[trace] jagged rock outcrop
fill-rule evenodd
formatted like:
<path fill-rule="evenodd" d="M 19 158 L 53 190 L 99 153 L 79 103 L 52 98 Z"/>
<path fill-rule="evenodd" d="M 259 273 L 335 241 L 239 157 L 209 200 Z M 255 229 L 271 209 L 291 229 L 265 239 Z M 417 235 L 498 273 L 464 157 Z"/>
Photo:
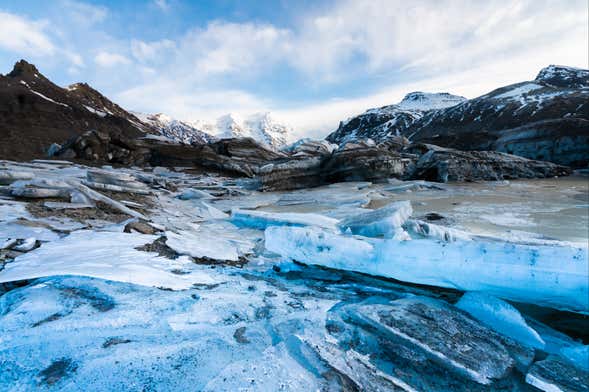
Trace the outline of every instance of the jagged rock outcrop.
<path fill-rule="evenodd" d="M 400 131 L 412 141 L 428 143 L 465 150 L 489 150 L 509 153 L 533 159 L 544 160 L 576 167 L 583 167 L 589 165 L 589 79 L 589 70 L 558 66 L 553 65 L 541 70 L 535 80 L 502 87 L 480 97 L 471 99 L 453 107 L 430 112 Z"/>
<path fill-rule="evenodd" d="M 523 178 L 539 178 L 570 175 L 570 168 L 548 162 L 531 160 L 517 156 L 493 151 L 463 151 L 425 144 L 417 144 L 407 150 L 420 156 L 412 172 L 409 176 L 414 179 L 420 179 L 439 182 L 456 181 L 490 181 Z"/>
<path fill-rule="evenodd" d="M 0 159 L 25 160 L 45 157 L 48 149 L 52 143 L 61 144 L 88 131 L 94 130 L 133 139 L 143 134 L 144 126 L 132 115 L 125 111 L 92 88 L 85 84 L 79 84 L 64 88 L 57 86 L 39 72 L 35 66 L 22 60 L 15 64 L 14 69 L 6 75 L 0 77 Z"/>
<path fill-rule="evenodd" d="M 327 140 L 333 143 L 341 144 L 350 141 L 356 141 L 366 139 L 371 139 L 378 143 L 384 141 L 399 134 L 400 130 L 405 129 L 424 115 L 428 111 L 457 105 L 465 100 L 465 98 L 447 93 L 432 93 L 414 92 L 406 95 L 400 103 L 368 110 L 362 114 L 341 122 L 337 130 L 326 137 Z"/>
<path fill-rule="evenodd" d="M 323 181 L 327 183 L 347 181 L 380 181 L 390 178 L 403 178 L 412 161 L 411 157 L 406 157 L 397 152 L 381 148 L 373 144 L 360 141 L 355 143 L 347 143 L 334 152 L 330 158 L 324 163 L 322 175 Z"/>

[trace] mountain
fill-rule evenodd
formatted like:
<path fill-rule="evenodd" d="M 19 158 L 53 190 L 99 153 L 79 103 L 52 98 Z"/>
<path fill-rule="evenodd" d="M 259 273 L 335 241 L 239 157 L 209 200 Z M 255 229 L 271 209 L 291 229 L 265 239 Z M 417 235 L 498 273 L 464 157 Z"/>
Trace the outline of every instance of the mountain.
<path fill-rule="evenodd" d="M 405 125 L 401 132 L 413 142 L 422 142 L 466 150 L 491 150 L 518 155 L 531 159 L 552 161 L 556 163 L 585 168 L 589 163 L 589 70 L 562 66 L 550 65 L 540 71 L 534 80 L 502 87 L 480 97 L 464 101 L 458 105 L 443 109 L 429 112 L 413 123 Z"/>
<path fill-rule="evenodd" d="M 174 119 L 162 113 L 151 115 L 135 112 L 132 113 L 145 124 L 156 130 L 159 135 L 172 142 L 183 144 L 202 144 L 210 142 L 216 139 L 212 135 L 214 129 L 206 124 L 190 123 Z"/>
<path fill-rule="evenodd" d="M 34 65 L 22 60 L 16 63 L 12 71 L 6 75 L 0 75 L 0 159 L 8 159 L 27 160 L 46 156 L 47 149 L 53 143 L 60 143 L 91 130 L 96 130 L 132 138 L 142 135 L 149 129 L 134 116 L 123 109 L 86 84 L 76 84 L 64 89 L 48 80 Z"/>
<path fill-rule="evenodd" d="M 140 118 L 142 122 L 157 130 L 160 135 L 173 142 L 185 144 L 192 144 L 207 143 L 219 139 L 244 138 L 248 137 L 267 147 L 279 149 L 285 146 L 291 140 L 292 129 L 274 120 L 270 113 L 257 113 L 249 116 L 244 119 L 235 114 L 227 114 L 220 117 L 213 123 L 200 120 L 192 121 L 181 121 L 162 114 L 150 115 L 135 112 L 136 116 Z"/>
<path fill-rule="evenodd" d="M 258 113 L 251 115 L 244 119 L 242 119 L 233 114 L 226 115 L 219 118 L 216 123 L 217 132 L 216 136 L 221 139 L 240 137 L 250 137 L 263 144 L 276 148 L 284 147 L 289 142 L 293 132 L 291 128 L 276 121 L 268 112 L 264 113 Z"/>
<path fill-rule="evenodd" d="M 371 139 L 377 142 L 381 142 L 392 136 L 398 135 L 401 129 L 405 129 L 420 118 L 427 112 L 433 110 L 454 106 L 466 100 L 466 98 L 446 93 L 435 93 L 413 92 L 406 95 L 400 103 L 368 110 L 362 114 L 351 118 L 341 123 L 336 131 L 327 136 L 327 141 L 338 144 L 365 139 Z"/>

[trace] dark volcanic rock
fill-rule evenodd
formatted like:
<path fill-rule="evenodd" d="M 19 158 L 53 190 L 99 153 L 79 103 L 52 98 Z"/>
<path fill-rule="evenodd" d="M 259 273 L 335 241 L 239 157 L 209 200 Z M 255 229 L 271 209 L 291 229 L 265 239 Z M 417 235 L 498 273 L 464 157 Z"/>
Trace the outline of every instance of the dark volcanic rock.
<path fill-rule="evenodd" d="M 129 138 L 134 138 L 142 135 L 144 126 L 133 116 L 122 109 L 88 86 L 81 84 L 65 89 L 54 84 L 40 73 L 35 66 L 21 59 L 7 76 L 0 76 L 0 159 L 26 160 L 45 157 L 49 146 L 53 143 L 61 144 L 67 140 L 81 135 L 90 130 L 97 130 L 104 133 Z"/>
<path fill-rule="evenodd" d="M 542 70 L 534 81 L 520 83 L 500 88 L 480 97 L 466 101 L 453 107 L 429 112 L 400 132 L 414 142 L 430 143 L 465 150 L 491 150 L 515 154 L 532 159 L 545 160 L 576 167 L 584 167 L 589 163 L 589 71 L 566 67 L 550 66 Z"/>
<path fill-rule="evenodd" d="M 549 162 L 537 161 L 503 153 L 490 151 L 463 151 L 424 144 L 411 146 L 408 151 L 419 152 L 423 154 L 416 163 L 413 171 L 410 176 L 414 179 L 442 182 L 453 181 L 477 181 L 481 180 L 488 181 L 523 178 L 540 178 L 569 175 L 572 171 L 567 167 L 557 165 Z"/>
<path fill-rule="evenodd" d="M 336 150 L 329 159 L 324 164 L 322 168 L 322 179 L 326 183 L 349 181 L 380 181 L 390 178 L 401 178 L 405 176 L 407 169 L 412 162 L 411 158 L 406 157 L 399 153 L 381 148 L 372 144 L 361 142 L 355 143 L 348 143 Z"/>

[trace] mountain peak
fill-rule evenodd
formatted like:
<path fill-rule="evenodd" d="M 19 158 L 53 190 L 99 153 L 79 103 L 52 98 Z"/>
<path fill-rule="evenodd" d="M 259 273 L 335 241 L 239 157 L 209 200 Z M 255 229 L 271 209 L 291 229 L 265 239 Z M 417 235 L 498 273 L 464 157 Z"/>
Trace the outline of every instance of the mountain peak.
<path fill-rule="evenodd" d="M 11 77 L 34 76 L 40 77 L 39 72 L 35 65 L 29 63 L 23 59 L 19 60 L 21 61 L 16 62 L 12 70 L 7 76 Z"/>
<path fill-rule="evenodd" d="M 397 106 L 406 110 L 420 110 L 425 111 L 433 109 L 440 109 L 456 105 L 466 100 L 465 97 L 454 95 L 446 92 L 436 93 L 430 93 L 417 91 L 406 94 L 402 101 Z"/>
<path fill-rule="evenodd" d="M 535 81 L 543 82 L 556 87 L 577 88 L 584 88 L 589 87 L 589 70 L 559 65 L 549 65 L 540 71 L 535 79 Z"/>

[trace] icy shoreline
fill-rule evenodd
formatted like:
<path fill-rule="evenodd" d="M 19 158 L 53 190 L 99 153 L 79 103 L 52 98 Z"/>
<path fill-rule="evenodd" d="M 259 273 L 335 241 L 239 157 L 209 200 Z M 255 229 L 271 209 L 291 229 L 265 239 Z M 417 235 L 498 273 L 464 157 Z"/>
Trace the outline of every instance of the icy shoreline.
<path fill-rule="evenodd" d="M 346 183 L 290 192 L 264 193 L 249 190 L 232 179 L 165 169 L 97 169 L 61 162 L 0 163 L 4 183 L 0 188 L 0 358 L 0 390 L 146 389 L 195 390 L 391 390 L 435 390 L 526 389 L 528 384 L 574 390 L 570 380 L 589 380 L 584 364 L 588 342 L 582 317 L 549 308 L 564 309 L 587 314 L 588 272 L 584 210 L 585 180 L 562 179 L 434 186 L 426 182 Z M 520 301 L 543 306 L 546 312 L 565 319 L 563 331 L 553 329 L 550 317 L 536 318 L 504 300 Z M 356 274 L 351 270 L 397 280 L 393 281 Z"/>

